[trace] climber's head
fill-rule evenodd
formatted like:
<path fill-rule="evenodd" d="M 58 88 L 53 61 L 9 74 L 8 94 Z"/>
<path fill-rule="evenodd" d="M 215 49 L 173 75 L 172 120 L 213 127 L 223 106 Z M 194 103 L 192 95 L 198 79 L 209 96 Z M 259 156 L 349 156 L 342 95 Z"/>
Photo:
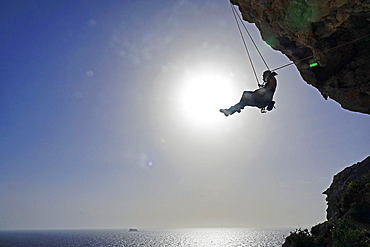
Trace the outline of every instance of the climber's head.
<path fill-rule="evenodd" d="M 267 82 L 270 78 L 277 75 L 277 73 L 269 71 L 270 70 L 266 70 L 265 72 L 264 70 L 263 77 L 263 81 Z"/>

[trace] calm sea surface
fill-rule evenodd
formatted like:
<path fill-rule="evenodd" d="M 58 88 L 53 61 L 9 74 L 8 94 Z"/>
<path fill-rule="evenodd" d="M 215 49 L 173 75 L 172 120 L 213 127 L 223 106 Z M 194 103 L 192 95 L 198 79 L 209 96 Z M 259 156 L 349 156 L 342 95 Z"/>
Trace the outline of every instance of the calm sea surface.
<path fill-rule="evenodd" d="M 282 246 L 284 239 L 293 229 L 202 229 L 183 229 L 179 230 L 151 230 L 135 232 L 129 232 L 126 230 L 73 230 L 27 231 L 4 231 L 0 232 L 0 247 L 14 246 L 31 247 L 65 247 L 69 246 L 114 247 L 124 247 L 128 246 L 137 247 L 163 247 L 167 246 L 186 247 L 269 247 Z"/>

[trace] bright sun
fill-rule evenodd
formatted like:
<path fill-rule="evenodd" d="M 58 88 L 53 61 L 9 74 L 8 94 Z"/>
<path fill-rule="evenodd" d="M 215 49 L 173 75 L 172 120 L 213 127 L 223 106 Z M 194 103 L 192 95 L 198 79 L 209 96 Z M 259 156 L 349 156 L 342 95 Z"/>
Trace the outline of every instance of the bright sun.
<path fill-rule="evenodd" d="M 198 124 L 214 124 L 220 122 L 225 119 L 225 116 L 218 110 L 222 108 L 227 108 L 239 101 L 238 94 L 230 82 L 230 77 L 219 75 L 213 75 L 210 73 L 205 73 L 203 74 L 193 75 L 188 77 L 185 81 L 184 87 L 182 91 L 181 103 L 187 119 Z"/>

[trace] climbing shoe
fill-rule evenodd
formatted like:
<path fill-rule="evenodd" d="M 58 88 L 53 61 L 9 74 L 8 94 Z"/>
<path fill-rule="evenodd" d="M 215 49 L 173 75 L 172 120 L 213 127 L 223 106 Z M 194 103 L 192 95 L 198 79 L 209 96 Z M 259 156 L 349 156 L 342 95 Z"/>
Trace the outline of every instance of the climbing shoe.
<path fill-rule="evenodd" d="M 232 114 L 228 109 L 220 109 L 219 111 L 225 115 L 226 117 Z"/>

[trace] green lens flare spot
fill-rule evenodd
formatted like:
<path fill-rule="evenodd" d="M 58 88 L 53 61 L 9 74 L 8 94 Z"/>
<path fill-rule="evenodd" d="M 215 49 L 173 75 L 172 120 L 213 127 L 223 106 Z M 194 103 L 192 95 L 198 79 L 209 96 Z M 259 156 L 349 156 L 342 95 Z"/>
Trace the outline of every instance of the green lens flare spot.
<path fill-rule="evenodd" d="M 274 38 L 267 38 L 266 41 L 267 44 L 272 47 L 275 43 L 275 42 Z"/>
<path fill-rule="evenodd" d="M 315 67 L 319 64 L 316 62 L 312 63 L 310 65 L 311 69 L 313 67 Z"/>

